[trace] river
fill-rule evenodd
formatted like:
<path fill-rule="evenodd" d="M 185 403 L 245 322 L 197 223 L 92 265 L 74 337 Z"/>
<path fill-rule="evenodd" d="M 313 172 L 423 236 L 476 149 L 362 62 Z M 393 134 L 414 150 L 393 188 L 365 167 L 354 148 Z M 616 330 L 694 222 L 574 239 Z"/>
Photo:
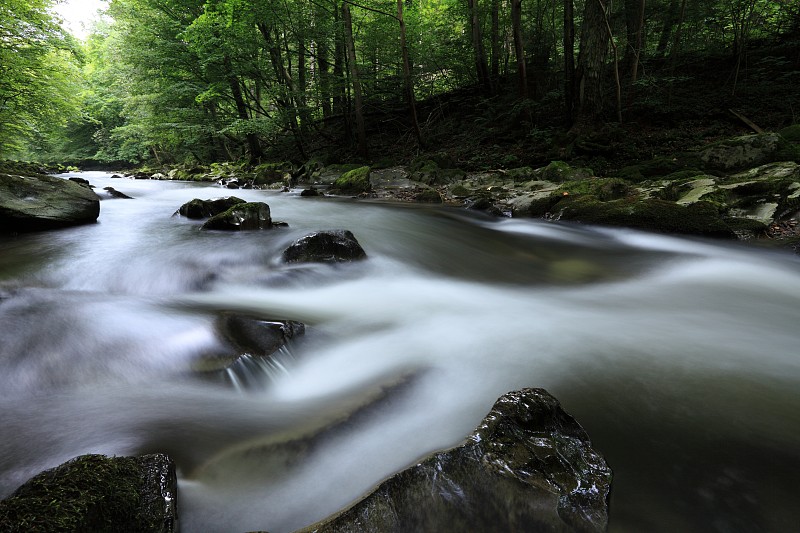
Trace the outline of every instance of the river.
<path fill-rule="evenodd" d="M 387 477 L 432 451 L 454 445 L 471 432 L 501 394 L 522 387 L 545 387 L 584 426 L 614 472 L 610 514 L 610 532 L 784 532 L 798 529 L 796 483 L 800 467 L 800 262 L 797 257 L 726 243 L 516 219 L 490 220 L 461 210 L 302 197 L 296 192 L 225 190 L 205 184 L 114 179 L 101 172 L 80 173 L 100 190 L 109 185 L 135 199 L 103 199 L 98 224 L 0 239 L 0 497 L 4 497 L 31 475 L 83 453 L 130 455 L 160 451 L 171 454 L 178 464 L 180 528 L 185 532 L 291 531 L 333 514 Z M 222 349 L 214 322 L 222 310 L 307 323 L 306 335 L 282 349 L 268 365 L 248 360 L 211 380 L 192 370 L 198 358 Z M 273 219 L 288 222 L 289 228 L 243 233 L 200 232 L 198 222 L 171 216 L 184 201 L 232 194 L 271 205 Z M 288 243 L 312 230 L 351 229 L 369 256 L 365 262 L 339 265 L 284 265 L 278 258 Z"/>

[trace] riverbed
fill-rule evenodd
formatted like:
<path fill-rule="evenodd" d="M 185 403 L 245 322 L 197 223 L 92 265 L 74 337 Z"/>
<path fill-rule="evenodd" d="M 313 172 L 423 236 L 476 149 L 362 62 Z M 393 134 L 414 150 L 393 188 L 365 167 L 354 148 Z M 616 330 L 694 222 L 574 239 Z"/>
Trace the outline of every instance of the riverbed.
<path fill-rule="evenodd" d="M 77 173 L 101 190 L 108 185 L 134 199 L 103 199 L 97 224 L 0 239 L 0 498 L 38 471 L 85 453 L 123 455 L 166 451 L 178 465 L 180 527 L 183 532 L 290 531 L 320 520 L 353 502 L 382 480 L 433 451 L 456 445 L 475 427 L 501 394 L 524 387 L 545 387 L 583 425 L 614 471 L 609 528 L 612 532 L 787 531 L 797 529 L 795 480 L 800 472 L 800 261 L 793 255 L 753 250 L 742 244 L 519 219 L 493 219 L 455 209 L 300 196 L 298 191 L 225 190 L 210 184 L 114 179 L 104 172 Z M 221 312 L 304 322 L 308 329 L 267 362 L 247 357 L 224 372 L 198 372 L 197 361 L 225 348 L 215 325 Z M 270 204 L 273 219 L 288 222 L 288 228 L 236 233 L 199 231 L 200 222 L 172 215 L 185 201 L 230 195 Z M 368 254 L 367 261 L 335 265 L 286 265 L 279 256 L 292 241 L 314 230 L 350 229 Z"/>

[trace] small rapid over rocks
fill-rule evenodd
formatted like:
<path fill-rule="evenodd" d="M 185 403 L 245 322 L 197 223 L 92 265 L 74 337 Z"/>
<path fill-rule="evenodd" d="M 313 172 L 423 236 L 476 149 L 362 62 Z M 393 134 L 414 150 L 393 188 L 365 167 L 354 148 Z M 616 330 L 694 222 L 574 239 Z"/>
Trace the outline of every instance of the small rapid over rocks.
<path fill-rule="evenodd" d="M 236 190 L 243 201 L 268 203 L 271 215 L 289 225 L 265 231 L 200 231 L 203 221 L 171 215 L 187 201 L 225 196 L 224 188 L 193 183 L 111 179 L 107 173 L 79 173 L 100 190 L 109 185 L 132 200 L 103 202 L 97 224 L 0 239 L 0 498 L 37 473 L 83 454 L 132 455 L 167 452 L 175 461 L 178 471 L 180 531 L 292 531 L 322 520 L 355 502 L 389 477 L 435 451 L 456 446 L 475 429 L 498 398 L 512 390 L 539 386 L 553 394 L 584 428 L 613 471 L 609 531 L 787 531 L 796 525 L 794 486 L 800 466 L 800 363 L 797 328 L 800 306 L 800 262 L 795 256 L 748 249 L 745 245 L 517 219 L 487 219 L 479 213 L 422 206 L 393 206 L 331 198 L 300 198 L 300 191 Z M 364 250 L 367 259 L 342 262 L 289 262 L 282 255 L 291 244 L 316 231 L 348 229 Z M 230 337 L 232 329 L 272 327 L 280 341 L 267 350 Z M 202 364 L 210 358 L 223 364 L 210 369 Z"/>

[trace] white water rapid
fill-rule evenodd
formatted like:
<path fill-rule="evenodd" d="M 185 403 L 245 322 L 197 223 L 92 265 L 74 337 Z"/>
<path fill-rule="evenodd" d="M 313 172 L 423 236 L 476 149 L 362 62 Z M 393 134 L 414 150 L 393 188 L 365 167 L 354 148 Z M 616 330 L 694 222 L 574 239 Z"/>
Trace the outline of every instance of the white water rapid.
<path fill-rule="evenodd" d="M 523 220 L 488 220 L 457 210 L 382 205 L 269 191 L 225 190 L 210 185 L 113 179 L 107 173 L 81 173 L 99 190 L 109 185 L 135 199 L 103 199 L 98 224 L 0 239 L 0 498 L 37 472 L 84 453 L 129 455 L 161 451 L 172 455 L 179 468 L 179 515 L 181 532 L 292 531 L 336 512 L 394 473 L 436 449 L 452 446 L 469 434 L 501 394 L 522 387 L 545 387 L 583 425 L 614 471 L 610 516 L 610 532 L 784 532 L 798 528 L 796 484 L 800 469 L 800 261 L 794 256 L 750 249 L 742 245 Z M 244 363 L 212 380 L 191 370 L 196 359 L 221 348 L 214 321 L 222 310 L 307 323 L 307 334 L 284 348 L 270 364 Z M 237 233 L 199 232 L 199 222 L 171 216 L 187 200 L 231 195 L 270 204 L 273 219 L 288 222 L 289 229 Z M 363 263 L 287 267 L 278 258 L 289 242 L 315 229 L 351 229 L 369 256 Z"/>

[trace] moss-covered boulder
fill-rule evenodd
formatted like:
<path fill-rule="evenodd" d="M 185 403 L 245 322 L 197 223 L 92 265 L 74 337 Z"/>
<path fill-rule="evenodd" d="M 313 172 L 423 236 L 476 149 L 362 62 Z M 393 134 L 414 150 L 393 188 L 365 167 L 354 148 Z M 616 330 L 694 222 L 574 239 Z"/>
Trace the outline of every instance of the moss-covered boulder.
<path fill-rule="evenodd" d="M 270 229 L 274 226 L 271 217 L 269 205 L 262 202 L 248 202 L 237 204 L 223 212 L 213 216 L 204 223 L 201 228 L 203 230 L 217 230 L 234 231 L 249 230 Z"/>
<path fill-rule="evenodd" d="M 192 219 L 202 219 L 214 216 L 227 210 L 236 205 L 246 203 L 243 199 L 233 196 L 204 200 L 196 198 L 182 205 L 175 214 Z"/>
<path fill-rule="evenodd" d="M 348 262 L 365 259 L 367 255 L 353 234 L 347 230 L 329 230 L 316 232 L 305 236 L 293 242 L 282 254 L 283 260 L 288 263 L 329 263 Z"/>
<path fill-rule="evenodd" d="M 100 199 L 92 190 L 72 181 L 42 174 L 28 175 L 16 175 L 0 173 L 0 232 L 20 232 L 46 230 L 96 222 L 100 212 Z"/>
<path fill-rule="evenodd" d="M 525 389 L 502 396 L 478 427 L 460 447 L 433 454 L 418 464 L 390 478 L 364 499 L 336 516 L 302 530 L 301 532 L 335 533 L 359 531 L 382 532 L 427 531 L 441 533 L 473 531 L 494 532 L 520 531 L 531 532 L 602 532 L 606 530 L 608 518 L 607 500 L 609 495 L 612 473 L 602 456 L 592 448 L 588 435 L 570 415 L 563 411 L 557 400 L 542 389 Z"/>
<path fill-rule="evenodd" d="M 416 202 L 425 203 L 430 203 L 439 204 L 443 202 L 442 198 L 440 194 L 437 190 L 433 189 L 423 189 L 423 190 L 415 194 L 414 199 Z"/>
<path fill-rule="evenodd" d="M 783 138 L 790 142 L 795 143 L 800 143 L 800 124 L 794 124 L 780 130 L 779 133 Z"/>
<path fill-rule="evenodd" d="M 603 202 L 591 194 L 578 197 L 565 197 L 549 209 L 560 220 L 576 221 L 589 224 L 629 227 L 658 232 L 699 235 L 728 238 L 735 237 L 732 229 L 725 224 L 717 207 L 707 202 L 699 202 L 685 206 L 671 202 L 653 198 L 645 199 L 628 198 Z"/>
<path fill-rule="evenodd" d="M 344 173 L 332 184 L 332 191 L 336 194 L 343 194 L 356 195 L 368 192 L 372 190 L 370 179 L 370 166 L 362 166 Z"/>
<path fill-rule="evenodd" d="M 794 161 L 800 159 L 800 154 L 797 147 L 791 144 L 778 133 L 766 133 L 760 134 L 743 136 L 725 140 L 715 143 L 701 150 L 699 154 L 705 169 L 728 172 L 740 170 L 778 161 Z"/>
<path fill-rule="evenodd" d="M 457 168 L 449 168 L 440 166 L 437 160 L 431 159 L 420 158 L 414 161 L 409 168 L 410 178 L 414 181 L 428 185 L 446 185 L 457 182 L 464 179 L 467 175 L 465 171 Z M 446 164 L 449 160 L 448 158 L 438 159 L 442 164 Z"/>
<path fill-rule="evenodd" d="M 20 487 L 9 497 L 0 503 L 0 530 L 6 532 L 86 532 L 109 533 L 171 533 L 177 530 L 177 487 L 175 465 L 167 455 L 157 454 L 138 457 L 108 457 L 100 455 L 84 455 L 39 474 Z"/>
<path fill-rule="evenodd" d="M 563 161 L 553 161 L 545 167 L 536 170 L 537 179 L 558 183 L 586 179 L 592 177 L 594 173 L 591 169 L 582 167 L 573 167 Z"/>

